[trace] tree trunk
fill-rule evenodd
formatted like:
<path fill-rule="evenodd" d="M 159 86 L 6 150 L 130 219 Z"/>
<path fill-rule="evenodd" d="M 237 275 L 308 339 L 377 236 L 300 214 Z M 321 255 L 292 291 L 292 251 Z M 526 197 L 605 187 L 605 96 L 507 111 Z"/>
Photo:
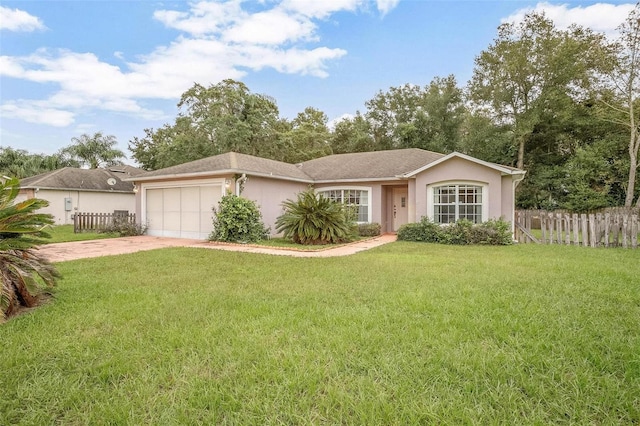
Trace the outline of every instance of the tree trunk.
<path fill-rule="evenodd" d="M 517 168 L 523 170 L 524 170 L 524 160 L 525 140 L 525 136 L 521 136 L 519 139 L 518 144 L 519 144 L 518 149 Z"/>
<path fill-rule="evenodd" d="M 638 167 L 638 154 L 640 146 L 640 134 L 638 133 L 638 129 L 635 123 L 633 104 L 631 102 L 629 107 L 630 121 L 630 137 L 628 150 L 630 159 L 630 163 L 628 181 L 625 203 L 625 207 L 630 207 L 633 205 L 635 189 L 636 178 Z M 640 198 L 638 201 L 638 206 L 640 206 Z"/>

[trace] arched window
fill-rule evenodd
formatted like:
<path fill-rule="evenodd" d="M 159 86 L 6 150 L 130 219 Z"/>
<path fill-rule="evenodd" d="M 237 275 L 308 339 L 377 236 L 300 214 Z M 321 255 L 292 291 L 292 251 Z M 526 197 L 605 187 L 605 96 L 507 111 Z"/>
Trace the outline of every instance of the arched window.
<path fill-rule="evenodd" d="M 431 216 L 434 222 L 442 224 L 454 223 L 458 220 L 465 219 L 475 223 L 482 223 L 486 218 L 486 198 L 484 195 L 484 186 L 475 184 L 457 183 L 450 183 L 445 185 L 429 187 L 428 192 L 428 197 L 432 202 Z"/>

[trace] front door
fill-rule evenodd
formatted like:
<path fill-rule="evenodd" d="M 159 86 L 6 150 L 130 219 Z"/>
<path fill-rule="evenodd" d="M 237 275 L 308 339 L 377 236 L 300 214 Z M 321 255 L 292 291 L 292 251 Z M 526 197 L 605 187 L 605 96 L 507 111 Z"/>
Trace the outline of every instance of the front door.
<path fill-rule="evenodd" d="M 404 224 L 408 223 L 408 190 L 403 188 L 393 188 L 393 231 L 395 232 Z"/>

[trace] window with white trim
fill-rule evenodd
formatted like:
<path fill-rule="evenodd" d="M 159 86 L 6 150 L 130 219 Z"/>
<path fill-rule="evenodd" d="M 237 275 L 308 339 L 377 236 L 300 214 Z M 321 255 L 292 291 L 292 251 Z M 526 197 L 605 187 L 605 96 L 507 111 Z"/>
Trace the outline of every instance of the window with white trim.
<path fill-rule="evenodd" d="M 449 185 L 438 186 L 433 188 L 433 219 L 435 223 L 445 224 L 454 223 L 458 220 L 465 219 L 475 223 L 483 223 L 483 186 L 467 184 L 447 184 Z"/>
<path fill-rule="evenodd" d="M 342 203 L 349 206 L 355 206 L 357 218 L 356 221 L 360 223 L 368 223 L 369 221 L 370 210 L 369 199 L 369 190 L 357 189 L 327 189 L 323 190 L 318 190 L 317 193 L 330 200 Z"/>

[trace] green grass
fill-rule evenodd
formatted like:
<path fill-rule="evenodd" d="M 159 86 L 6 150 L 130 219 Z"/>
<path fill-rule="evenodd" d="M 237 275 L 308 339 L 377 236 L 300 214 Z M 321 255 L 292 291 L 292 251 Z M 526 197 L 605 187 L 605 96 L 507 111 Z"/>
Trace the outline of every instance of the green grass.
<path fill-rule="evenodd" d="M 308 251 L 321 250 L 333 248 L 340 246 L 344 244 L 334 244 L 312 245 L 304 245 L 295 243 L 291 240 L 283 238 L 271 238 L 266 240 L 262 240 L 255 244 L 262 246 L 278 248 L 290 249 Z M 364 239 L 365 238 L 359 237 L 354 242 Z"/>
<path fill-rule="evenodd" d="M 116 234 L 112 234 L 92 232 L 74 233 L 74 225 L 57 225 L 47 229 L 52 238 L 44 240 L 46 244 L 54 243 L 78 241 L 93 240 L 98 239 L 113 238 L 117 236 Z"/>
<path fill-rule="evenodd" d="M 176 248 L 57 264 L 65 278 L 59 283 L 53 303 L 0 326 L 0 424 L 234 424 L 251 425 L 292 424 L 639 424 L 640 418 L 640 252 L 631 250 L 527 245 L 500 247 L 461 247 L 398 242 L 348 257 L 319 259 L 295 258 L 188 248 Z"/>

